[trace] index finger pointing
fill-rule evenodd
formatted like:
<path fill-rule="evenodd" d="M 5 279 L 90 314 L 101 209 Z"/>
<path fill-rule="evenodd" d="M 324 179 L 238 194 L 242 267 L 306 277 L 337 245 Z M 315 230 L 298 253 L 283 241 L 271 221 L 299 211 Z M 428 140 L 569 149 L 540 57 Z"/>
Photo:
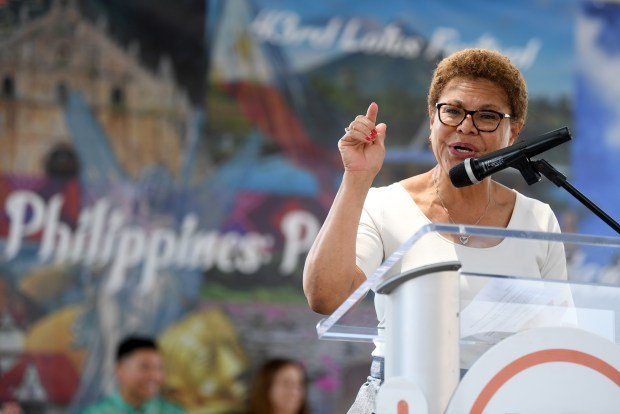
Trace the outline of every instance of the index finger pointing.
<path fill-rule="evenodd" d="M 369 106 L 367 110 L 366 116 L 373 124 L 376 123 L 377 116 L 378 112 L 378 105 L 374 102 L 372 102 Z"/>

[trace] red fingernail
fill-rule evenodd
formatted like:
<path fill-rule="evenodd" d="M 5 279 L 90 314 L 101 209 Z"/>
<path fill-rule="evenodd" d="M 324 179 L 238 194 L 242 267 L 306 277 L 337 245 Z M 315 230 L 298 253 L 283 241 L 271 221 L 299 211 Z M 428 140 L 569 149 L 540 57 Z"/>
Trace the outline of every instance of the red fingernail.
<path fill-rule="evenodd" d="M 373 128 L 371 132 L 371 136 L 375 136 L 379 134 L 378 133 L 377 130 Z"/>
<path fill-rule="evenodd" d="M 372 140 L 374 139 L 368 136 L 366 136 L 365 139 L 370 142 L 370 141 L 374 141 Z"/>

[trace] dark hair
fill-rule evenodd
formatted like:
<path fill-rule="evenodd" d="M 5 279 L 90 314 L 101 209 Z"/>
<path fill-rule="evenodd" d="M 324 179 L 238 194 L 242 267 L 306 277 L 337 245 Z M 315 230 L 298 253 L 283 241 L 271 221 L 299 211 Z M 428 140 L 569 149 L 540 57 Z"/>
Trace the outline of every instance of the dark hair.
<path fill-rule="evenodd" d="M 300 368 L 303 373 L 304 379 L 304 385 L 306 389 L 308 381 L 305 367 L 297 361 L 291 359 L 281 358 L 275 358 L 269 360 L 262 365 L 255 376 L 254 381 L 249 391 L 248 409 L 247 414 L 270 414 L 274 411 L 269 398 L 269 392 L 273 384 L 274 379 L 277 373 L 283 368 L 290 365 Z M 307 401 L 307 391 L 301 406 L 297 414 L 309 414 L 310 412 Z"/>
<path fill-rule="evenodd" d="M 511 121 L 524 124 L 527 113 L 528 96 L 525 81 L 519 69 L 505 56 L 498 52 L 484 49 L 466 49 L 455 53 L 443 59 L 438 65 L 434 73 L 429 90 L 428 99 L 428 110 L 432 111 L 446 85 L 454 78 L 479 79 L 484 79 L 494 82 L 505 91 L 511 111 Z"/>
<path fill-rule="evenodd" d="M 152 339 L 148 337 L 132 336 L 128 336 L 122 340 L 119 344 L 117 348 L 116 357 L 116 362 L 120 361 L 127 356 L 137 350 L 144 349 L 154 350 L 157 351 L 158 349 L 156 342 Z"/>

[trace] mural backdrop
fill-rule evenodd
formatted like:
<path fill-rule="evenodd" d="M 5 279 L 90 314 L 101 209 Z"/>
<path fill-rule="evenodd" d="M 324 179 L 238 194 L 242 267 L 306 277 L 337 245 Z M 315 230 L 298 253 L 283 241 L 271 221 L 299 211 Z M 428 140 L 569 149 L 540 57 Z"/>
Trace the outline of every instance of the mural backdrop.
<path fill-rule="evenodd" d="M 511 2 L 408 2 L 335 1 L 251 0 L 207 1 L 91 0 L 0 0 L 0 401 L 16 400 L 49 413 L 75 412 L 113 389 L 112 355 L 119 338 L 129 333 L 153 334 L 161 343 L 168 367 L 167 386 L 171 396 L 193 413 L 233 413 L 241 411 L 248 381 L 257 365 L 270 355 L 302 359 L 311 373 L 311 400 L 315 413 L 345 412 L 367 374 L 371 348 L 369 344 L 317 341 L 314 327 L 320 317 L 308 310 L 300 285 L 304 259 L 336 192 L 342 171 L 336 144 L 344 127 L 372 101 L 379 103 L 379 117 L 390 126 L 387 160 L 377 186 L 429 168 L 433 161 L 427 147 L 426 92 L 435 62 L 454 51 L 475 45 L 502 50 L 523 70 L 532 95 L 525 137 L 569 125 L 575 141 L 548 154 L 546 159 L 574 177 L 576 186 L 587 187 L 593 199 L 618 217 L 617 194 L 607 189 L 620 177 L 613 167 L 618 156 L 617 92 L 619 5 L 594 2 L 539 1 Z M 528 188 L 518 175 L 506 174 L 507 183 L 552 205 L 568 230 L 604 233 L 608 230 L 559 190 L 543 182 Z"/>

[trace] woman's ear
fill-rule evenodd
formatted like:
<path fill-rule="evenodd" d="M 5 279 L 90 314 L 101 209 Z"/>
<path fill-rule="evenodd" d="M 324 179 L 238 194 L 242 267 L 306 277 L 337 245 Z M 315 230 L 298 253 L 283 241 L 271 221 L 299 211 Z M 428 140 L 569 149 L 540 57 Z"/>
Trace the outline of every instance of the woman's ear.
<path fill-rule="evenodd" d="M 511 133 L 508 145 L 513 145 L 516 140 L 519 136 L 522 129 L 524 125 L 522 121 L 517 121 L 519 122 L 511 122 L 510 129 L 511 127 Z"/>
<path fill-rule="evenodd" d="M 435 110 L 437 110 L 433 107 L 428 107 L 429 125 L 429 129 L 432 129 L 435 119 Z"/>

